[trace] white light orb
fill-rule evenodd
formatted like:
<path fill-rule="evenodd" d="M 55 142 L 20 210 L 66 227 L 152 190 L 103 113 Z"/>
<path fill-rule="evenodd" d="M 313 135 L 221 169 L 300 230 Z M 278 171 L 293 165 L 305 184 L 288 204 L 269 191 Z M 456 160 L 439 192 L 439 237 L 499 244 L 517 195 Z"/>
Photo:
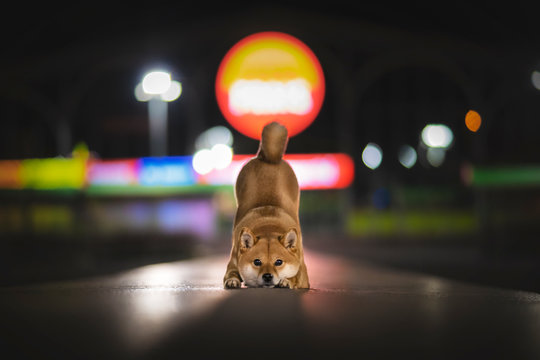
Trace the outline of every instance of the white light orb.
<path fill-rule="evenodd" d="M 426 156 L 427 160 L 431 166 L 436 167 L 440 167 L 443 163 L 445 159 L 446 153 L 444 149 L 440 148 L 429 148 L 427 151 Z"/>
<path fill-rule="evenodd" d="M 207 149 L 203 149 L 198 151 L 193 155 L 192 164 L 193 168 L 198 174 L 203 175 L 207 174 L 213 170 L 214 166 L 213 154 L 211 150 Z"/>
<path fill-rule="evenodd" d="M 195 143 L 195 146 L 197 149 L 210 148 L 217 144 L 224 144 L 232 147 L 233 141 L 233 136 L 230 130 L 223 126 L 215 126 L 205 131 L 198 136 Z"/>
<path fill-rule="evenodd" d="M 382 161 L 383 156 L 381 148 L 377 144 L 373 143 L 369 143 L 364 149 L 362 153 L 362 160 L 365 165 L 369 168 L 373 170 L 379 167 Z"/>
<path fill-rule="evenodd" d="M 171 81 L 170 86 L 165 92 L 160 95 L 162 100 L 169 102 L 173 101 L 179 98 L 182 92 L 182 87 L 180 82 L 176 81 L 172 80 L 174 81 Z"/>
<path fill-rule="evenodd" d="M 233 141 L 233 137 L 231 131 L 227 128 L 223 126 L 216 126 L 211 128 L 207 132 L 207 139 L 209 147 L 219 144 L 224 144 L 230 146 L 232 146 Z"/>
<path fill-rule="evenodd" d="M 152 95 L 147 93 L 143 90 L 142 83 L 140 83 L 136 86 L 135 91 L 135 96 L 137 100 L 141 102 L 145 102 L 149 101 L 152 97 Z"/>
<path fill-rule="evenodd" d="M 219 169 L 223 169 L 227 167 L 231 164 L 233 156 L 233 152 L 231 148 L 227 145 L 223 144 L 215 144 L 211 149 L 212 156 L 213 160 L 213 164 L 214 168 Z"/>
<path fill-rule="evenodd" d="M 408 169 L 412 168 L 415 164 L 417 160 L 417 154 L 414 148 L 408 145 L 404 145 L 399 149 L 398 158 L 401 165 Z"/>
<path fill-rule="evenodd" d="M 145 93 L 153 95 L 159 95 L 164 93 L 170 88 L 171 84 L 171 76 L 169 73 L 161 71 L 154 71 L 145 75 L 142 81 L 142 86 Z"/>
<path fill-rule="evenodd" d="M 422 140 L 427 147 L 438 148 L 445 148 L 449 147 L 453 140 L 453 132 L 446 125 L 438 124 L 428 124 L 422 131 L 421 136 Z"/>

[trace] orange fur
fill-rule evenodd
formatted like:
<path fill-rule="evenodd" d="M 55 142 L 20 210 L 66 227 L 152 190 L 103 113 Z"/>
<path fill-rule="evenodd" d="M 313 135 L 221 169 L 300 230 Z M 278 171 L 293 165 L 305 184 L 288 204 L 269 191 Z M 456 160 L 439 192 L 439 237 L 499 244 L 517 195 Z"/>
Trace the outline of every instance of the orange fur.
<path fill-rule="evenodd" d="M 235 189 L 237 204 L 237 210 L 234 222 L 231 254 L 224 280 L 224 288 L 239 288 L 243 282 L 248 286 L 286 287 L 291 288 L 309 288 L 309 281 L 303 254 L 302 237 L 298 214 L 300 194 L 297 178 L 289 164 L 282 159 L 288 140 L 286 127 L 274 122 L 264 126 L 258 154 L 245 165 L 238 176 Z"/>

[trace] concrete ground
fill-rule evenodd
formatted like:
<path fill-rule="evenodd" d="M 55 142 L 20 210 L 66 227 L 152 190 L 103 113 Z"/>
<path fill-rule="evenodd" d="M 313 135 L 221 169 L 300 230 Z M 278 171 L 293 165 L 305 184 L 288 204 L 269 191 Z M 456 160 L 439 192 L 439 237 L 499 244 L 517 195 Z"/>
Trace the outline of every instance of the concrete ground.
<path fill-rule="evenodd" d="M 0 287 L 0 339 L 2 350 L 14 359 L 196 359 L 222 358 L 271 359 L 354 358 L 383 359 L 392 358 L 463 359 L 467 358 L 540 359 L 540 294 L 464 283 L 439 277 L 372 265 L 340 256 L 332 256 L 310 251 L 305 256 L 313 288 L 309 290 L 265 289 L 223 290 L 221 283 L 227 259 L 223 254 L 145 266 L 109 275 L 75 280 Z"/>

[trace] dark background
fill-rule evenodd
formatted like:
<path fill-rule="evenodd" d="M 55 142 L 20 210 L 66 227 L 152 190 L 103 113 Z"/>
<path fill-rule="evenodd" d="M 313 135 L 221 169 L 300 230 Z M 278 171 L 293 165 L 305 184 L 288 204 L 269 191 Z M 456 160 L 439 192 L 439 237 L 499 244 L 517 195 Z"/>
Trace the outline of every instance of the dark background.
<path fill-rule="evenodd" d="M 510 261 L 515 275 L 508 278 L 507 285 L 532 284 L 539 273 L 528 265 L 539 257 L 537 236 L 540 201 L 538 184 L 488 189 L 468 186 L 462 177 L 465 166 L 537 166 L 540 152 L 540 94 L 530 81 L 533 70 L 540 70 L 540 28 L 538 24 L 538 4 L 516 1 L 500 4 L 459 2 L 399 3 L 379 1 L 375 4 L 339 1 L 312 3 L 276 1 L 262 4 L 234 2 L 220 3 L 201 2 L 149 3 L 122 5 L 108 3 L 12 5 L 3 10 L 0 68 L 0 160 L 68 156 L 76 143 L 85 142 L 93 155 L 105 159 L 149 156 L 147 105 L 136 101 L 133 90 L 146 71 L 159 67 L 166 69 L 184 86 L 181 98 L 169 104 L 169 155 L 192 155 L 197 134 L 214 125 L 228 126 L 215 102 L 214 83 L 218 66 L 225 53 L 243 37 L 261 31 L 283 31 L 304 41 L 319 58 L 326 78 L 326 97 L 318 119 L 306 130 L 289 141 L 288 153 L 346 152 L 355 159 L 356 178 L 349 190 L 330 192 L 305 192 L 303 214 L 306 230 L 320 233 L 321 228 L 345 240 L 330 245 L 322 240 L 322 248 L 341 248 L 350 254 L 367 253 L 359 244 L 398 244 L 410 250 L 415 246 L 443 249 L 465 245 L 488 257 L 491 266 L 507 275 Z M 432 232 L 422 237 L 407 236 L 395 230 L 390 236 L 378 233 L 358 234 L 347 230 L 348 216 L 356 212 L 383 215 L 380 211 L 395 213 L 463 211 L 474 218 L 475 230 L 464 235 L 449 231 Z M 454 131 L 454 142 L 442 167 L 435 168 L 420 160 L 410 171 L 397 162 L 397 150 L 405 143 L 417 148 L 421 129 L 428 123 L 444 123 Z M 10 208 L 31 206 L 37 202 L 67 203 L 79 212 L 95 200 L 3 192 L 3 224 L 9 224 Z M 20 244 L 9 259 L 20 259 L 19 250 L 66 242 L 63 236 L 3 231 L 3 242 Z M 377 142 L 385 153 L 382 165 L 374 171 L 363 166 L 360 153 L 368 142 Z M 249 154 L 256 152 L 257 142 L 234 132 L 234 153 Z M 481 113 L 483 124 L 476 134 L 465 129 L 464 116 L 471 108 Z M 398 261 L 425 268 L 430 255 L 414 254 L 412 261 Z M 470 277 L 477 272 L 459 262 L 451 268 Z M 455 252 L 440 252 L 445 259 L 459 260 Z M 87 238 L 83 252 L 93 247 L 91 238 Z M 66 237 L 86 238 L 77 231 Z M 128 230 L 120 238 L 135 238 Z M 506 257 L 516 256 L 518 267 Z M 386 194 L 381 202 L 379 188 Z M 127 201 L 114 199 L 102 199 L 98 201 Z M 133 201 L 160 201 L 146 198 Z"/>
<path fill-rule="evenodd" d="M 416 4 L 337 2 L 329 3 L 274 2 L 260 5 L 250 3 L 198 4 L 189 3 L 129 5 L 58 5 L 14 6 L 3 12 L 10 21 L 2 24 L 2 88 L 1 93 L 3 126 L 0 156 L 5 159 L 53 156 L 70 152 L 74 143 L 82 141 L 103 158 L 143 156 L 148 154 L 146 104 L 135 101 L 132 91 L 147 70 L 157 67 L 168 69 L 183 84 L 184 92 L 181 99 L 170 104 L 171 154 L 186 154 L 193 150 L 194 136 L 214 124 L 227 125 L 217 107 L 213 89 L 217 68 L 223 56 L 239 39 L 259 31 L 283 31 L 297 37 L 310 46 L 320 59 L 327 81 L 327 95 L 320 115 L 312 127 L 291 142 L 290 152 L 348 151 L 354 156 L 368 140 L 381 142 L 384 149 L 400 142 L 416 142 L 420 131 L 427 121 L 449 124 L 456 135 L 455 160 L 491 163 L 536 161 L 538 112 L 537 91 L 529 80 L 538 63 L 537 6 L 518 2 L 493 5 L 456 2 Z M 463 117 L 468 109 L 478 110 L 485 120 L 481 130 L 475 137 L 464 128 Z M 256 145 L 237 134 L 237 153 L 252 152 Z"/>

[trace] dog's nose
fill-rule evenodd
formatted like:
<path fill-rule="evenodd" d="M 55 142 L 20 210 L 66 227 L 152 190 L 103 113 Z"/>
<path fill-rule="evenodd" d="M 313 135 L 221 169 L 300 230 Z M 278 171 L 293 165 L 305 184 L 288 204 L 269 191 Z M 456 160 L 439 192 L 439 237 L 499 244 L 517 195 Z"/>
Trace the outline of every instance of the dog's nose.
<path fill-rule="evenodd" d="M 262 275 L 263 280 L 266 282 L 271 282 L 273 277 L 273 275 L 269 273 L 266 273 Z"/>

